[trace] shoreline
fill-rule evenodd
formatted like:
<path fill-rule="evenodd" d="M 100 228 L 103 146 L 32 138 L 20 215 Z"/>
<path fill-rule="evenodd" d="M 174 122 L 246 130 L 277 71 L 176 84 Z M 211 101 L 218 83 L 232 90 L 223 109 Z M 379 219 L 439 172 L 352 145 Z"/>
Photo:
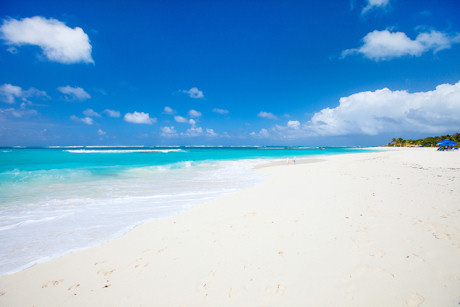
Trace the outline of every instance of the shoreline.
<path fill-rule="evenodd" d="M 281 161 L 255 169 L 268 176 L 261 183 L 195 206 L 174 216 L 143 223 L 122 236 L 98 246 L 74 252 L 16 273 L 0 276 L 0 305 L 12 304 L 45 306 L 108 305 L 140 305 L 154 302 L 161 305 L 242 305 L 291 305 L 296 303 L 362 305 L 378 302 L 384 305 L 423 301 L 429 304 L 460 303 L 460 241 L 454 230 L 460 220 L 459 190 L 454 184 L 459 178 L 459 154 L 448 155 L 423 149 L 393 149 L 379 152 L 332 155 L 313 163 L 307 158 L 298 159 L 295 167 L 282 167 Z M 394 297 L 381 293 L 393 290 Z"/>
<path fill-rule="evenodd" d="M 186 208 L 175 210 L 165 214 L 155 215 L 146 219 L 143 215 L 136 220 L 131 220 L 130 223 L 117 225 L 119 228 L 112 227 L 109 232 L 99 233 L 99 237 L 92 237 L 91 240 L 75 241 L 72 243 L 60 242 L 64 244 L 48 253 L 44 249 L 42 253 L 35 254 L 36 250 L 32 249 L 26 249 L 22 254 L 27 262 L 23 261 L 20 253 L 13 253 L 14 256 L 5 257 L 2 253 L 2 263 L 0 266 L 0 276 L 13 274 L 38 264 L 46 262 L 63 256 L 67 254 L 75 252 L 100 245 L 122 236 L 141 224 L 163 218 L 176 215 L 182 211 L 220 196 L 237 191 L 244 188 L 258 184 L 263 178 L 257 174 L 256 170 L 260 167 L 265 167 L 284 164 L 286 158 L 273 157 L 267 158 L 245 158 L 230 160 L 199 161 L 198 164 L 204 165 L 217 163 L 213 172 L 217 171 L 223 173 L 222 167 L 227 168 L 226 171 L 231 171 L 245 169 L 245 174 L 244 179 L 253 178 L 248 180 L 244 180 L 243 184 L 233 178 L 234 184 L 228 192 L 223 190 L 213 193 L 210 198 L 203 194 L 203 199 L 189 199 Z M 23 246 L 39 246 L 41 240 L 47 236 L 46 230 L 39 236 L 31 240 L 30 237 L 23 242 Z M 298 163 L 302 163 L 316 161 L 309 155 L 305 156 L 300 156 Z M 8 253 L 21 248 L 19 245 L 8 248 L 5 246 L 4 252 Z M 69 231 L 66 227 L 63 227 L 60 236 L 64 233 L 70 236 L 73 230 Z M 14 236 L 19 234 L 12 232 L 2 235 L 9 236 Z M 112 202 L 110 198 L 104 198 L 105 202 L 109 204 Z M 28 233 L 20 233 L 24 238 L 28 238 Z M 49 215 L 40 217 L 44 220 L 49 219 Z M 176 187 L 176 191 L 180 191 L 181 186 Z M 47 225 L 42 225 L 36 227 L 50 227 Z M 59 219 L 62 217 L 56 216 L 52 219 Z M 151 190 L 148 194 L 156 195 Z M 18 259 L 18 261 L 11 261 L 8 259 Z M 212 181 L 208 187 L 212 189 Z M 24 223 L 27 224 L 29 221 L 25 219 Z M 90 224 L 89 227 L 96 226 L 100 226 Z M 155 208 L 154 202 L 151 208 Z M 320 155 L 313 155 L 314 158 Z M 228 170 L 228 165 L 232 165 Z M 51 210 L 50 215 L 54 215 Z M 78 227 L 78 222 L 74 226 Z M 14 228 L 14 225 L 8 227 Z M 9 263 L 10 267 L 6 269 Z M 105 227 L 104 223 L 101 227 Z M 17 254 L 18 258 L 14 258 Z M 36 222 L 36 219 L 31 221 Z"/>

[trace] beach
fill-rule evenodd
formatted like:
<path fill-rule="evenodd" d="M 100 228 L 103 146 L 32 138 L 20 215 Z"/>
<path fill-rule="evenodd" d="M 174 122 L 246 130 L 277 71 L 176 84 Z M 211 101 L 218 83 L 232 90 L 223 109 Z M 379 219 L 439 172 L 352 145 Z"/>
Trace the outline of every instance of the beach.
<path fill-rule="evenodd" d="M 256 169 L 265 178 L 259 184 L 224 195 L 171 216 L 144 223 L 120 237 L 98 246 L 78 251 L 0 278 L 0 306 L 420 306 L 457 306 L 460 301 L 460 152 L 438 152 L 433 148 L 383 148 L 377 152 L 346 154 L 297 159 L 296 163 L 272 163 Z"/>

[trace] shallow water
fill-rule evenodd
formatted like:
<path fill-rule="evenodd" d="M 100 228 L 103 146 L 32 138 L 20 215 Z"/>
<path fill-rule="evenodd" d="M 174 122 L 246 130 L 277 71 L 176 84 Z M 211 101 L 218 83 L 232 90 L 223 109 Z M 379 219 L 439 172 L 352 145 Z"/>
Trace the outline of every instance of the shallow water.
<path fill-rule="evenodd" d="M 261 176 L 254 171 L 253 166 L 265 159 L 288 158 L 355 152 L 360 150 L 351 148 L 328 148 L 324 150 L 313 148 L 192 148 L 120 147 L 78 148 L 0 148 L 0 247 L 0 275 L 20 270 L 37 262 L 56 257 L 71 251 L 99 244 L 124 233 L 139 223 L 149 220 L 173 215 L 201 202 L 253 185 L 262 180 Z"/>

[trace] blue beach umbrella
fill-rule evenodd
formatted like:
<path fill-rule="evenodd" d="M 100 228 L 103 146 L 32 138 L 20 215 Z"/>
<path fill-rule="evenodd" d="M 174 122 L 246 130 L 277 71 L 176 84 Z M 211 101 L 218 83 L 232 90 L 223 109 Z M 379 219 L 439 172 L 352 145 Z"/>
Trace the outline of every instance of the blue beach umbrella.
<path fill-rule="evenodd" d="M 453 146 L 457 144 L 457 142 L 445 139 L 437 143 L 437 146 Z"/>

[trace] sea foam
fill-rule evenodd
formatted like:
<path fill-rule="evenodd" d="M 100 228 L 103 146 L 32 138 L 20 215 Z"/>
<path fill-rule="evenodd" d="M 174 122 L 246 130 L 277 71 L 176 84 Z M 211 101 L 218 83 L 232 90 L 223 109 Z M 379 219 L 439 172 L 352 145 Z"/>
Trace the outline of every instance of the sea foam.
<path fill-rule="evenodd" d="M 88 180 L 66 180 L 60 183 L 54 181 L 51 187 L 46 184 L 47 180 L 26 182 L 32 192 L 29 197 L 24 197 L 22 202 L 15 201 L 1 207 L 0 232 L 0 275 L 16 272 L 36 263 L 54 258 L 72 251 L 97 245 L 121 235 L 140 223 L 150 220 L 174 215 L 181 211 L 220 195 L 233 192 L 242 187 L 253 185 L 261 180 L 261 176 L 251 169 L 257 160 L 238 161 L 206 162 L 184 161 L 166 165 L 127 168 L 115 176 L 104 178 L 94 178 L 86 171 L 80 170 L 80 176 Z M 64 170 L 46 171 L 48 180 L 54 172 L 67 172 Z"/>

